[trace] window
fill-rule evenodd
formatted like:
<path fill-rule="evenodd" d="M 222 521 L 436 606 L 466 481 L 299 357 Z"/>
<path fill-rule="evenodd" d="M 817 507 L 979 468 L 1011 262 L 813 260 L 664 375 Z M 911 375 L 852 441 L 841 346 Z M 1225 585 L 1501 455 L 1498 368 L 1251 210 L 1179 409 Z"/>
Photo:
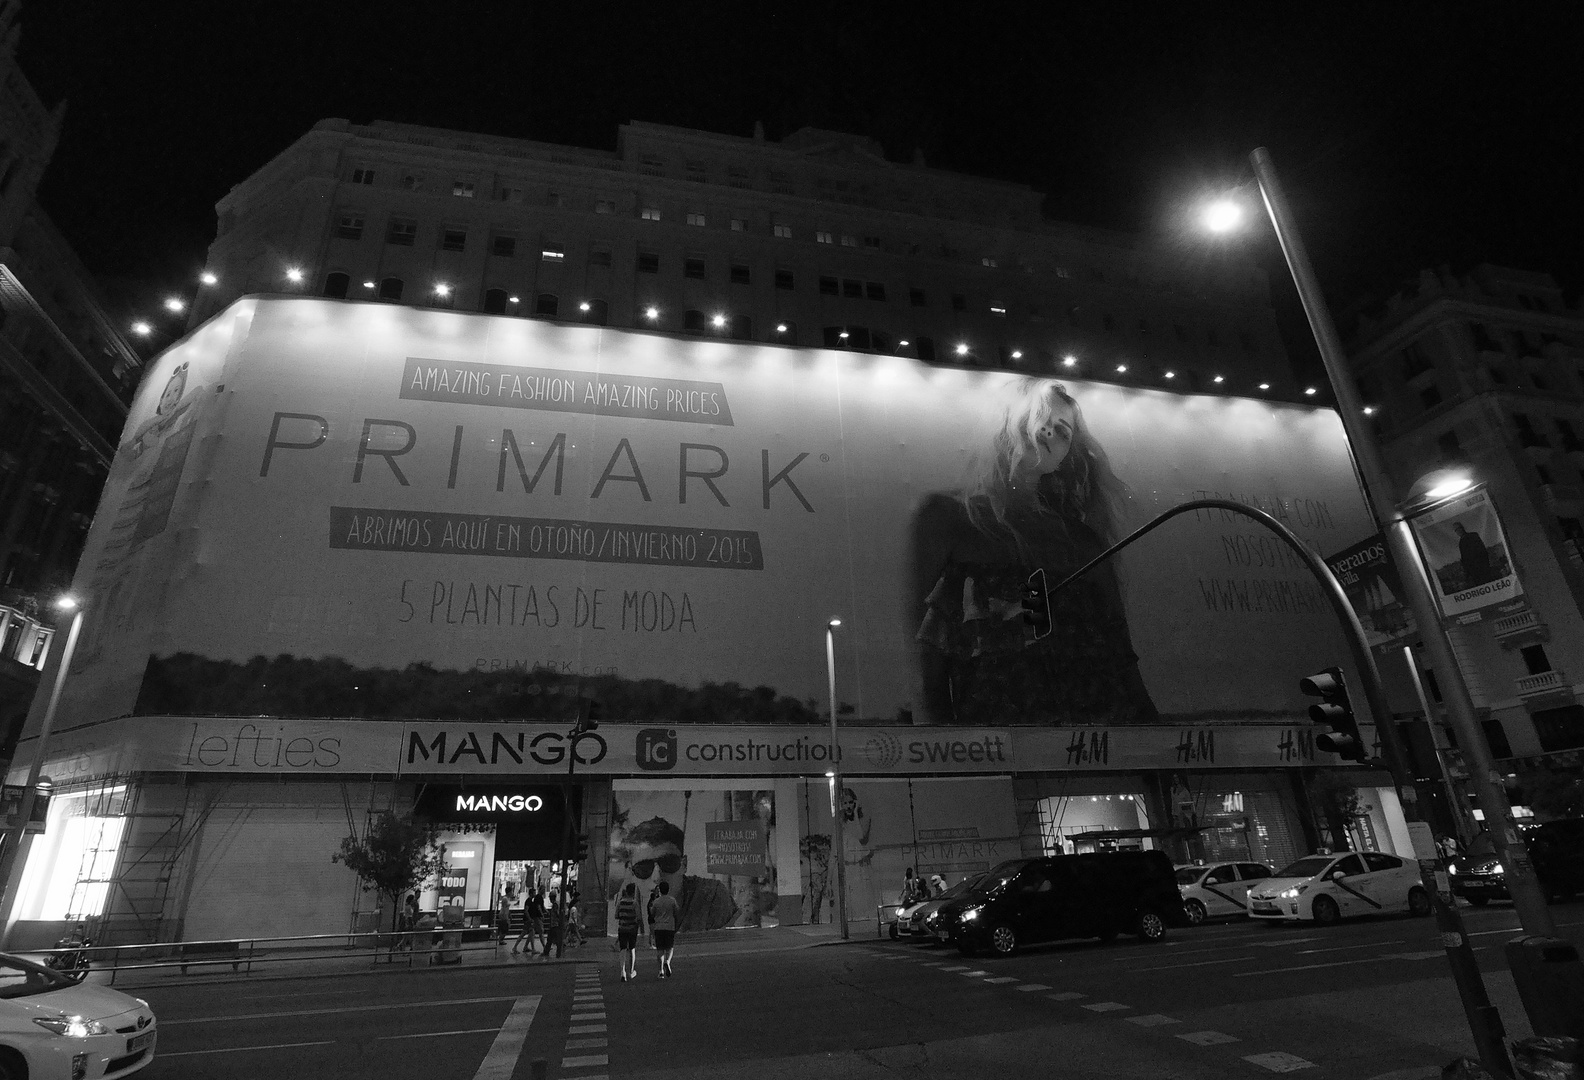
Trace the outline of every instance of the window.
<path fill-rule="evenodd" d="M 466 237 L 466 230 L 462 228 L 444 227 L 441 234 L 441 249 L 449 251 L 465 251 Z"/>
<path fill-rule="evenodd" d="M 1256 863 L 1243 863 L 1238 865 L 1242 880 L 1255 880 L 1268 878 L 1273 876 L 1274 872 L 1271 867 Z"/>
<path fill-rule="evenodd" d="M 684 276 L 689 278 L 702 279 L 706 276 L 705 271 L 705 259 L 700 256 L 689 256 L 684 259 Z"/>
<path fill-rule="evenodd" d="M 1401 860 L 1386 854 L 1374 852 L 1362 852 L 1361 856 L 1365 862 L 1370 872 L 1378 872 L 1400 868 L 1403 864 Z"/>
<path fill-rule="evenodd" d="M 562 196 L 557 191 L 551 190 L 546 193 L 545 204 L 550 207 L 560 208 L 563 204 Z"/>
<path fill-rule="evenodd" d="M 857 240 L 855 236 L 847 234 L 842 234 L 840 238 L 841 246 L 848 247 L 857 247 Z"/>
<path fill-rule="evenodd" d="M 833 234 L 830 231 L 816 230 L 816 242 L 823 244 L 830 244 L 834 242 Z"/>
<path fill-rule="evenodd" d="M 697 333 L 704 333 L 708 324 L 704 312 L 694 309 L 689 309 L 684 312 L 683 323 L 684 332 Z"/>
<path fill-rule="evenodd" d="M 643 158 L 640 163 L 640 172 L 645 175 L 656 176 L 665 176 L 665 168 L 663 160 L 652 158 Z"/>
<path fill-rule="evenodd" d="M 1442 402 L 1444 397 L 1438 387 L 1434 386 L 1430 386 L 1420 391 L 1419 397 L 1422 404 L 1425 408 L 1430 408 Z"/>
<path fill-rule="evenodd" d="M 730 321 L 730 336 L 736 340 L 752 340 L 752 319 L 747 315 L 734 315 Z"/>
<path fill-rule="evenodd" d="M 612 253 L 611 248 L 600 246 L 590 248 L 589 259 L 589 265 L 608 267 L 612 266 Z"/>
<path fill-rule="evenodd" d="M 559 263 L 564 261 L 565 254 L 563 249 L 559 246 L 555 245 L 545 245 L 541 251 L 541 260 L 544 262 L 550 262 Z"/>
<path fill-rule="evenodd" d="M 1403 353 L 1403 367 L 1405 379 L 1410 379 L 1431 370 L 1431 363 L 1421 347 L 1416 343 L 1407 346 Z"/>
<path fill-rule="evenodd" d="M 953 293 L 951 297 L 951 302 L 952 310 L 959 312 L 965 311 L 967 306 L 965 296 Z"/>
<path fill-rule="evenodd" d="M 917 307 L 923 307 L 927 306 L 927 295 L 925 290 L 916 288 L 909 288 L 909 295 L 910 305 Z"/>
<path fill-rule="evenodd" d="M 881 238 L 877 236 L 866 235 L 862 240 L 866 249 L 877 251 L 881 249 Z"/>
<path fill-rule="evenodd" d="M 377 294 L 379 299 L 383 301 L 398 302 L 402 299 L 404 284 L 401 278 L 384 278 L 380 283 Z"/>
<path fill-rule="evenodd" d="M 746 231 L 746 223 L 745 219 L 739 218 L 730 218 L 730 230 L 736 232 L 742 232 Z"/>
<path fill-rule="evenodd" d="M 654 221 L 661 221 L 661 212 L 660 208 L 653 206 L 644 206 L 641 211 L 641 216 L 643 220 Z"/>
<path fill-rule="evenodd" d="M 659 272 L 660 264 L 659 254 L 639 251 L 637 258 L 637 272 L 654 274 Z"/>
<path fill-rule="evenodd" d="M 777 223 L 773 225 L 773 233 L 776 238 L 792 239 L 793 235 L 792 227 L 788 224 L 782 223 Z"/>
<path fill-rule="evenodd" d="M 795 194 L 795 189 L 790 174 L 783 171 L 771 169 L 768 174 L 772 183 L 772 187 L 775 192 L 781 194 Z"/>
<path fill-rule="evenodd" d="M 687 161 L 685 164 L 686 175 L 688 180 L 702 183 L 707 181 L 707 169 L 705 163 L 696 161 Z"/>
<path fill-rule="evenodd" d="M 600 214 L 614 214 L 615 210 L 615 204 L 614 200 L 608 199 L 598 199 L 595 203 L 595 213 Z"/>
<path fill-rule="evenodd" d="M 535 314 L 552 317 L 556 316 L 558 312 L 558 298 L 555 294 L 543 293 L 537 295 L 535 301 Z"/>
<path fill-rule="evenodd" d="M 482 309 L 483 313 L 498 314 L 503 314 L 507 311 L 508 295 L 505 289 L 494 288 L 486 291 L 484 295 Z"/>
<path fill-rule="evenodd" d="M 819 291 L 821 295 L 839 295 L 839 286 L 838 279 L 822 275 L 819 279 Z"/>
<path fill-rule="evenodd" d="M 998 265 L 997 259 L 992 257 L 981 257 L 981 263 L 983 267 L 996 268 Z"/>
<path fill-rule="evenodd" d="M 706 225 L 706 217 L 703 212 L 690 211 L 685 215 L 686 225 L 702 227 Z"/>
<path fill-rule="evenodd" d="M 1471 323 L 1470 327 L 1476 348 L 1482 351 L 1493 351 L 1498 352 L 1503 351 L 1502 344 L 1486 325 L 1479 323 Z"/>
<path fill-rule="evenodd" d="M 1002 317 L 1006 317 L 1007 313 L 1007 307 L 993 305 L 988 309 L 993 316 Z"/>
<path fill-rule="evenodd" d="M 795 290 L 795 276 L 793 271 L 789 269 L 778 268 L 775 272 L 775 287 L 780 290 Z"/>
<path fill-rule="evenodd" d="M 1576 451 L 1584 450 L 1584 444 L 1580 440 L 1570 421 L 1556 417 L 1553 421 L 1561 437 L 1563 450 Z"/>
<path fill-rule="evenodd" d="M 750 185 L 751 173 L 746 167 L 738 165 L 730 165 L 727 170 L 728 174 L 728 182 L 731 186 L 741 188 L 748 188 Z"/>
<path fill-rule="evenodd" d="M 523 201 L 524 192 L 521 187 L 503 185 L 498 188 L 496 194 L 496 200 L 504 202 L 519 203 Z"/>
<path fill-rule="evenodd" d="M 776 325 L 774 335 L 771 340 L 775 343 L 785 345 L 797 345 L 797 329 L 796 324 L 789 321 L 782 321 Z"/>
<path fill-rule="evenodd" d="M 417 223 L 411 219 L 393 218 L 389 221 L 386 237 L 386 243 L 401 246 L 413 246 L 417 235 Z"/>
<path fill-rule="evenodd" d="M 1442 457 L 1449 460 L 1461 460 L 1464 456 L 1456 431 L 1449 431 L 1439 436 L 1437 441 Z"/>
<path fill-rule="evenodd" d="M 750 269 L 747 265 L 737 264 L 732 264 L 730 268 L 730 281 L 734 284 L 742 284 L 746 285 L 751 283 Z"/>
<path fill-rule="evenodd" d="M 843 336 L 848 333 L 844 326 L 825 326 L 822 331 L 822 340 L 825 347 L 833 349 L 846 349 L 848 338 Z"/>
<path fill-rule="evenodd" d="M 1520 444 L 1525 447 L 1543 447 L 1548 445 L 1535 429 L 1531 420 L 1526 414 L 1513 413 L 1513 421 L 1518 433 Z"/>
<path fill-rule="evenodd" d="M 875 282 L 865 282 L 865 295 L 867 299 L 874 301 L 884 302 L 887 298 L 885 287 L 883 283 Z"/>
<path fill-rule="evenodd" d="M 355 240 L 361 239 L 364 225 L 364 218 L 360 215 L 349 215 L 340 215 L 336 228 L 336 238 Z"/>
<path fill-rule="evenodd" d="M 915 351 L 919 360 L 926 362 L 934 362 L 936 358 L 935 346 L 933 340 L 928 337 L 915 337 L 914 341 Z"/>
<path fill-rule="evenodd" d="M 422 178 L 415 174 L 404 174 L 401 179 L 400 186 L 403 190 L 417 191 L 422 189 Z"/>
<path fill-rule="evenodd" d="M 470 198 L 475 198 L 475 185 L 473 182 L 461 180 L 454 180 L 452 187 L 452 194 L 457 197 Z"/>
<path fill-rule="evenodd" d="M 851 279 L 842 279 L 842 295 L 846 298 L 863 298 L 863 282 Z"/>
<path fill-rule="evenodd" d="M 358 168 L 353 170 L 352 175 L 352 184 L 372 185 L 375 180 L 375 170 L 368 168 Z"/>
<path fill-rule="evenodd" d="M 1058 278 L 1069 279 L 1073 276 L 1069 268 L 1061 266 L 1056 266 L 1053 271 Z"/>
<path fill-rule="evenodd" d="M 580 320 L 586 324 L 603 326 L 608 324 L 608 302 L 602 299 L 591 299 L 579 305 Z M 583 308 L 586 303 L 586 310 Z"/>
<path fill-rule="evenodd" d="M 351 280 L 348 274 L 341 272 L 334 272 L 327 275 L 322 293 L 323 296 L 333 298 L 346 298 Z"/>
<path fill-rule="evenodd" d="M 1532 675 L 1545 673 L 1552 670 L 1552 666 L 1543 645 L 1536 644 L 1521 648 L 1520 652 L 1525 664 L 1528 673 Z"/>
<path fill-rule="evenodd" d="M 491 247 L 491 254 L 496 256 L 509 258 L 515 256 L 516 237 L 497 235 L 492 238 Z"/>

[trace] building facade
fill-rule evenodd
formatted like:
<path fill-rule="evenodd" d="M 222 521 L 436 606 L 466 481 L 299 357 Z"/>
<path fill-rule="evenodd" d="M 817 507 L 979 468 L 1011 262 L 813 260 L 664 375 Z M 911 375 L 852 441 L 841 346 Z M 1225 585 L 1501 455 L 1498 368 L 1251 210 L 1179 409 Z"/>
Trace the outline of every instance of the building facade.
<path fill-rule="evenodd" d="M 1374 409 L 1381 446 L 1399 492 L 1433 469 L 1462 466 L 1487 487 L 1505 532 L 1512 568 L 1522 585 L 1522 597 L 1457 620 L 1448 631 L 1495 756 L 1510 768 L 1519 798 L 1544 817 L 1568 813 L 1563 803 L 1552 805 L 1557 772 L 1577 774 L 1584 737 L 1584 605 L 1584 316 L 1548 275 L 1483 265 L 1460 277 L 1445 270 L 1423 272 L 1413 287 L 1360 315 L 1351 352 L 1360 391 Z M 1404 685 L 1398 701 L 1403 715 L 1424 714 Z M 1426 687 L 1436 712 L 1440 691 L 1426 669 Z"/>
<path fill-rule="evenodd" d="M 54 638 L 55 619 L 51 601 L 69 586 L 142 362 L 107 313 L 100 290 L 34 198 L 57 143 L 65 106 L 45 107 L 15 60 L 20 2 L 7 0 L 0 4 L 0 756 L 9 757 Z"/>
<path fill-rule="evenodd" d="M 244 294 L 288 292 L 913 357 L 942 365 L 983 366 L 1171 389 L 1300 400 L 1277 330 L 1264 276 L 1253 263 L 1048 220 L 1033 188 L 889 161 L 870 138 L 802 128 L 778 142 L 643 123 L 622 125 L 612 152 L 397 124 L 325 120 L 222 199 L 207 269 L 219 279 L 193 306 L 193 326 Z"/>

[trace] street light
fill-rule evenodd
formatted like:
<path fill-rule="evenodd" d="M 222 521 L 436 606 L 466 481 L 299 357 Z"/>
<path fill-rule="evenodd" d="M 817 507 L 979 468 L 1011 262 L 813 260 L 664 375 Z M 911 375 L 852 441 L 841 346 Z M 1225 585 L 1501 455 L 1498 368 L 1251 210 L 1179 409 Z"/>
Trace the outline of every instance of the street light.
<path fill-rule="evenodd" d="M 1552 937 L 1558 934 L 1512 812 L 1430 587 L 1428 576 L 1404 513 L 1394 500 L 1392 481 L 1365 417 L 1367 413 L 1348 368 L 1346 357 L 1267 149 L 1257 148 L 1249 155 L 1259 189 L 1315 338 L 1354 459 L 1378 520 L 1384 523 L 1388 547 L 1401 573 L 1405 601 L 1414 615 L 1442 691 L 1448 717 L 1469 763 L 1471 784 L 1504 867 L 1507 885 L 1525 934 Z M 1446 946 L 1482 1059 L 1499 1054 L 1499 1060 L 1486 1066 L 1505 1065 L 1505 1050 L 1498 1033 L 1483 1027 L 1491 1011 L 1477 972 L 1460 971 L 1467 942 L 1455 909 L 1441 902 L 1438 890 L 1436 908 Z M 1406 775 L 1401 747 L 1391 714 L 1376 717 L 1377 731 L 1398 780 Z"/>
<path fill-rule="evenodd" d="M 165 299 L 163 305 L 168 311 L 174 314 L 181 314 L 185 309 L 186 305 L 184 300 L 179 297 L 173 296 Z"/>
<path fill-rule="evenodd" d="M 298 284 L 302 282 L 304 277 L 304 273 L 302 269 L 294 266 L 289 268 L 285 271 L 285 275 L 288 281 L 294 284 Z"/>
<path fill-rule="evenodd" d="M 218 283 L 218 278 L 216 274 L 211 271 L 206 270 L 201 273 L 199 277 L 200 283 L 205 286 L 212 286 Z"/>
<path fill-rule="evenodd" d="M 837 706 L 834 649 L 834 631 L 843 624 L 840 618 L 834 617 L 827 622 L 825 639 L 830 710 L 831 779 L 835 796 L 833 804 L 833 840 L 831 857 L 836 867 L 836 905 L 841 937 L 844 941 L 850 937 L 846 909 L 843 787 L 842 782 L 837 724 Z"/>
<path fill-rule="evenodd" d="M 59 701 L 76 646 L 83 618 L 83 607 L 75 597 L 64 595 L 54 602 L 57 609 L 74 612 L 47 706 L 41 723 L 15 823 L 7 832 L 0 858 L 0 912 L 12 894 L 12 879 L 17 871 L 18 854 L 25 830 L 33 812 L 40 783 L 40 776 Z M 9 936 L 10 925 L 15 921 L 8 919 L 6 927 L 0 933 L 0 944 Z"/>
<path fill-rule="evenodd" d="M 1233 230 L 1241 223 L 1243 216 L 1243 208 L 1239 203 L 1229 198 L 1222 198 L 1212 202 L 1204 208 L 1201 218 L 1205 228 L 1214 233 L 1224 233 Z"/>

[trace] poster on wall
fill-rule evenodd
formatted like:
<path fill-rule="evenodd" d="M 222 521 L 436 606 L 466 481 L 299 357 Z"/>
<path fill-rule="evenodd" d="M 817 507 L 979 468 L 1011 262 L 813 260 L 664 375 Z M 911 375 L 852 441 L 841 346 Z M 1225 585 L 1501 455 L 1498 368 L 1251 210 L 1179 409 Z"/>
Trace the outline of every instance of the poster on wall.
<path fill-rule="evenodd" d="M 1382 649 L 1417 638 L 1416 624 L 1404 601 L 1400 575 L 1388 552 L 1384 535 L 1376 533 L 1365 540 L 1327 557 L 1326 562 L 1341 584 L 1364 630 L 1366 639 L 1372 648 Z"/>
<path fill-rule="evenodd" d="M 606 718 L 652 724 L 817 724 L 825 697 L 824 630 L 832 615 L 844 618 L 835 640 L 839 709 L 857 724 L 984 726 L 1259 720 L 1302 715 L 1294 680 L 1319 653 L 1345 654 L 1325 597 L 1298 560 L 1245 518 L 1203 510 L 1172 521 L 1052 599 L 1053 634 L 1031 643 L 1021 618 L 1021 583 L 1037 568 L 1053 582 L 1159 511 L 1195 497 L 1228 496 L 1271 512 L 1320 550 L 1339 550 L 1371 532 L 1335 412 L 1303 406 L 918 363 L 909 358 L 698 339 L 329 299 L 242 299 L 158 359 L 134 404 L 76 584 L 88 598 L 81 672 L 69 682 L 61 726 L 119 715 L 266 716 L 459 720 L 567 720 L 581 698 L 598 698 Z"/>
<path fill-rule="evenodd" d="M 1523 592 L 1500 521 L 1487 489 L 1482 487 L 1410 520 L 1431 574 L 1432 588 L 1444 617 L 1452 619 L 1517 599 Z"/>
<path fill-rule="evenodd" d="M 607 898 L 613 905 L 629 882 L 636 885 L 641 902 L 647 903 L 663 881 L 681 906 L 678 930 L 701 931 L 733 927 L 778 925 L 776 870 L 767 857 L 777 823 L 773 790 L 736 789 L 702 780 L 686 788 L 641 781 L 616 780 L 613 785 Z"/>
<path fill-rule="evenodd" d="M 1004 776 L 966 779 L 844 780 L 841 801 L 848 918 L 855 921 L 876 920 L 878 905 L 897 903 L 907 868 L 912 868 L 927 881 L 938 875 L 947 887 L 1021 855 L 1010 778 Z M 831 922 L 836 878 L 832 855 L 834 833 L 828 785 L 816 779 L 801 784 L 803 799 L 799 808 L 804 910 L 803 922 Z"/>

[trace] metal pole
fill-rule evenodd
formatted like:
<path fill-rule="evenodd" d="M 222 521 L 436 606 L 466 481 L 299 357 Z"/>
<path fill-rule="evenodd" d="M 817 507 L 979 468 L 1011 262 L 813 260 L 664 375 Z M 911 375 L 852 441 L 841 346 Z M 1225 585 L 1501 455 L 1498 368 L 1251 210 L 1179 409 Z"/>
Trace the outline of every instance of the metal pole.
<path fill-rule="evenodd" d="M 841 939 L 846 940 L 850 937 L 846 909 L 843 787 L 837 726 L 837 708 L 834 651 L 834 631 L 836 623 L 827 624 L 826 641 L 826 652 L 830 706 L 830 738 L 833 793 L 833 838 L 831 858 L 836 867 L 836 907 Z"/>
<path fill-rule="evenodd" d="M 1426 693 L 1411 646 L 1404 645 L 1402 649 L 1402 655 L 1423 714 L 1436 756 L 1436 761 L 1448 799 L 1448 812 L 1454 823 L 1459 845 L 1466 845 L 1469 839 L 1465 834 L 1464 817 L 1460 809 L 1460 799 L 1442 756 L 1444 739 L 1438 732 L 1439 722 Z"/>
<path fill-rule="evenodd" d="M 1533 866 L 1521 838 L 1487 742 L 1437 607 L 1425 568 L 1409 526 L 1395 500 L 1392 482 L 1366 419 L 1346 358 L 1267 150 L 1259 147 L 1250 156 L 1262 195 L 1316 341 L 1358 469 L 1379 521 L 1384 522 L 1388 545 L 1400 571 L 1406 601 L 1415 618 L 1443 694 L 1449 720 L 1469 766 L 1471 786 L 1504 867 L 1507 886 L 1525 934 L 1553 937 L 1558 933 Z"/>
<path fill-rule="evenodd" d="M 59 702 L 78 638 L 84 614 L 82 606 L 78 606 L 70 626 L 46 710 L 42 719 L 33 758 L 23 791 L 16 822 L 7 832 L 0 858 L 0 911 L 12 892 L 12 878 L 17 869 L 18 852 L 36 803 L 36 791 Z M 8 920 L 0 941 L 8 944 L 10 929 L 15 920 Z"/>
<path fill-rule="evenodd" d="M 573 781 L 577 744 L 582 734 L 580 722 L 568 735 L 568 770 L 564 798 L 564 820 L 561 867 L 562 873 L 562 885 L 557 897 L 557 920 L 560 930 L 556 943 L 556 955 L 558 960 L 564 956 L 566 933 L 567 894 L 570 881 L 570 852 L 573 827 Z"/>
<path fill-rule="evenodd" d="M 1364 630 L 1339 581 L 1326 563 L 1293 532 L 1266 512 L 1231 500 L 1209 499 L 1190 501 L 1165 511 L 1061 580 L 1047 592 L 1051 595 L 1170 519 L 1190 511 L 1204 508 L 1227 509 L 1255 520 L 1280 537 L 1299 555 L 1323 588 L 1342 626 L 1371 712 L 1376 721 L 1376 731 L 1406 819 L 1418 821 L 1418 796 L 1410 781 L 1410 771 Z M 1431 904 L 1479 1058 L 1487 1069 L 1504 1076 L 1512 1073 L 1499 1014 L 1490 1001 L 1458 911 L 1438 888 L 1442 862 L 1437 851 L 1433 859 L 1417 859 L 1423 886 Z"/>

